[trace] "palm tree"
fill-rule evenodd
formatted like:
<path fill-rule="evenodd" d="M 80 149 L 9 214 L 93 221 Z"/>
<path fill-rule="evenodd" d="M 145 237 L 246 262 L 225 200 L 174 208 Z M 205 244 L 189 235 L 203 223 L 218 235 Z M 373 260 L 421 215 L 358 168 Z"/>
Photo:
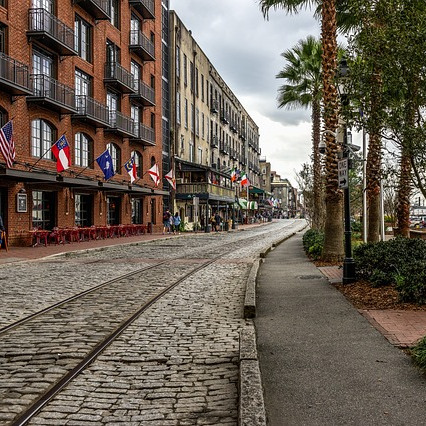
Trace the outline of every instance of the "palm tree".
<path fill-rule="evenodd" d="M 287 63 L 285 67 L 278 73 L 276 77 L 285 79 L 287 83 L 281 86 L 278 90 L 278 107 L 296 108 L 299 107 L 306 108 L 311 107 L 313 127 L 312 135 L 313 143 L 313 208 L 312 227 L 317 229 L 321 227 L 321 175 L 321 165 L 319 151 L 319 143 L 321 135 L 321 101 L 322 97 L 321 74 L 321 57 L 322 51 L 320 42 L 312 36 L 308 36 L 305 40 L 300 40 L 297 45 L 281 54 L 286 59 Z"/>
<path fill-rule="evenodd" d="M 282 9 L 290 13 L 297 13 L 300 8 L 320 5 L 321 11 L 322 70 L 323 86 L 323 103 L 324 125 L 326 131 L 326 159 L 325 163 L 326 197 L 326 215 L 323 259 L 327 261 L 341 260 L 343 253 L 342 193 L 338 187 L 337 153 L 338 147 L 335 138 L 330 132 L 335 132 L 338 126 L 338 112 L 337 91 L 335 85 L 335 77 L 337 65 L 337 55 L 338 51 L 337 38 L 336 0 L 259 0 L 263 14 L 266 18 L 270 9 Z"/>

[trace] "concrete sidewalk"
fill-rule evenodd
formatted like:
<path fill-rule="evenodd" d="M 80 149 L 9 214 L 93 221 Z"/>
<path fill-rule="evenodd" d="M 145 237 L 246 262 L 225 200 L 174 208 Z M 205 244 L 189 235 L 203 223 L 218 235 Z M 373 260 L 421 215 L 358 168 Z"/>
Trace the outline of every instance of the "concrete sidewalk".
<path fill-rule="evenodd" d="M 412 364 L 410 359 L 405 353 L 391 345 L 327 280 L 312 263 L 308 261 L 303 251 L 301 240 L 301 232 L 269 253 L 258 275 L 256 328 L 259 360 L 264 390 L 266 412 L 270 426 L 316 425 L 424 425 L 426 417 L 426 380 Z"/>

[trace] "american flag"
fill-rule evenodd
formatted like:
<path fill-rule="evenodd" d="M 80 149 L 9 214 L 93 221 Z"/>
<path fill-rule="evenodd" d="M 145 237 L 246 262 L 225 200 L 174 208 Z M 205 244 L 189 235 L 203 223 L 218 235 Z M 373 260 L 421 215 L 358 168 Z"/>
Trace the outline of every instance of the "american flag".
<path fill-rule="evenodd" d="M 0 150 L 6 162 L 7 168 L 11 168 L 15 159 L 15 147 L 13 137 L 13 127 L 12 120 L 11 120 L 3 126 L 0 130 Z"/>

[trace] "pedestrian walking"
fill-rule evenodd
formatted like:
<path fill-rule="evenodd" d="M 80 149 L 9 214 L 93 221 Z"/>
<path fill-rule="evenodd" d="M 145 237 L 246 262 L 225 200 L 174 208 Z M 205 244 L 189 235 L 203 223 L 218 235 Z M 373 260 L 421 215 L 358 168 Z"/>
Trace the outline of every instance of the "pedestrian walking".
<path fill-rule="evenodd" d="M 215 225 L 215 230 L 216 232 L 220 231 L 221 219 L 221 215 L 220 217 L 219 212 L 216 212 L 215 217 L 214 215 Z"/>
<path fill-rule="evenodd" d="M 168 233 L 170 233 L 171 219 L 171 214 L 168 209 L 164 212 L 163 219 L 163 234 Z"/>
<path fill-rule="evenodd" d="M 181 219 L 178 212 L 177 211 L 173 217 L 172 216 L 173 226 L 173 232 L 174 234 L 179 233 L 179 228 L 181 223 Z"/>

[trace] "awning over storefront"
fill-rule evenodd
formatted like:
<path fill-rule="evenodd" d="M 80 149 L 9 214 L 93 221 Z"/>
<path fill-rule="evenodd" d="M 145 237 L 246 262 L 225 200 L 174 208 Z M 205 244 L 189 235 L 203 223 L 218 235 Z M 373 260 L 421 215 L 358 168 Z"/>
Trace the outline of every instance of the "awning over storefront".
<path fill-rule="evenodd" d="M 57 185 L 82 189 L 87 189 L 103 191 L 109 191 L 126 192 L 130 194 L 130 195 L 135 194 L 169 195 L 169 192 L 164 190 L 136 185 L 132 185 L 128 182 L 101 181 L 80 177 L 68 177 L 58 174 L 36 171 L 28 171 L 13 169 L 6 169 L 0 169 L 0 177 L 22 182 L 33 183 L 47 183 L 52 184 L 56 183 Z"/>
<path fill-rule="evenodd" d="M 260 188 L 258 188 L 254 186 L 250 186 L 249 189 L 249 193 L 252 194 L 263 194 L 266 192 Z"/>
<path fill-rule="evenodd" d="M 258 203 L 255 201 L 249 201 L 248 206 L 247 205 L 247 200 L 243 198 L 240 198 L 239 197 L 237 206 L 244 210 L 250 209 L 248 210 L 257 210 L 258 208 Z"/>

